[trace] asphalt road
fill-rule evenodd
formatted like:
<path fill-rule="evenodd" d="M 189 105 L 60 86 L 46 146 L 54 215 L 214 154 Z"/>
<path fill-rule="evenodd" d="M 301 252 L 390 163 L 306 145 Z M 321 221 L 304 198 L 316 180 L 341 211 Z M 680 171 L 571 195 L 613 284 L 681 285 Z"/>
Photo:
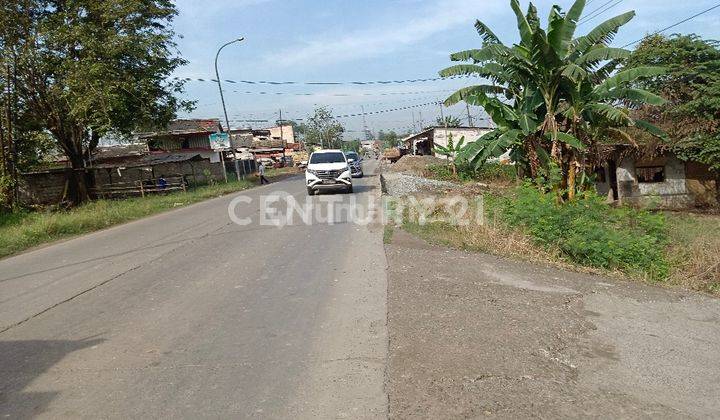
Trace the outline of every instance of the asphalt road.
<path fill-rule="evenodd" d="M 387 398 L 383 384 L 387 353 L 385 257 L 380 227 L 347 223 L 347 215 L 341 214 L 331 223 L 296 224 L 280 228 L 259 223 L 267 213 L 261 211 L 261 196 L 284 190 L 303 203 L 307 199 L 302 179 L 296 177 L 244 192 L 253 202 L 238 204 L 235 213 L 239 218 L 252 218 L 250 225 L 237 225 L 229 218 L 228 205 L 238 194 L 222 197 L 0 260 L 0 417 L 14 418 L 41 417 L 103 418 L 216 417 L 308 418 L 313 417 L 386 417 Z M 356 181 L 355 194 L 331 196 L 346 203 L 353 199 L 363 203 L 381 194 L 372 162 L 365 166 L 369 176 Z M 322 202 L 324 195 L 310 199 L 322 213 L 330 204 Z"/>

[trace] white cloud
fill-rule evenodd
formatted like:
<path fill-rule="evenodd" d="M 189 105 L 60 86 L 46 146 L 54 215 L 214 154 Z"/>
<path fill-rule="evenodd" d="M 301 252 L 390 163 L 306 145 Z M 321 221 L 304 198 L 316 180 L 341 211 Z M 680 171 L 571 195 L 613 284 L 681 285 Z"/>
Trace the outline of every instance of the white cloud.
<path fill-rule="evenodd" d="M 412 15 L 409 10 L 391 26 L 386 23 L 338 37 L 336 34 L 327 34 L 323 37 L 314 39 L 265 56 L 266 61 L 275 65 L 286 66 L 311 63 L 316 66 L 330 62 L 334 63 L 384 55 L 418 43 L 440 33 L 472 21 L 482 14 L 484 16 L 496 14 L 501 5 L 506 6 L 504 1 L 497 0 L 482 2 L 475 0 L 435 0 L 432 4 L 417 8 Z"/>

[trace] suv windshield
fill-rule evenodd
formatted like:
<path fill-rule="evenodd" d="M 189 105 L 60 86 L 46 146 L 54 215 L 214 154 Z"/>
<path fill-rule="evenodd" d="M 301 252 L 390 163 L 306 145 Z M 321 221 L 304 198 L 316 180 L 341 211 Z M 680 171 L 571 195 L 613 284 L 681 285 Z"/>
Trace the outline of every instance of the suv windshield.
<path fill-rule="evenodd" d="M 327 152 L 323 153 L 313 153 L 310 160 L 309 164 L 336 163 L 345 162 L 345 155 L 341 152 Z"/>

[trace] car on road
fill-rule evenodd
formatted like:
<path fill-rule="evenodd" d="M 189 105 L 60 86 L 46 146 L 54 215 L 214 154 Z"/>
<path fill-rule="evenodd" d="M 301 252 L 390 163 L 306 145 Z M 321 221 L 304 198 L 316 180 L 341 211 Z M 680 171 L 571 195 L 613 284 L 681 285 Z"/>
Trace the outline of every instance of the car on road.
<path fill-rule="evenodd" d="M 348 151 L 350 152 L 345 152 L 345 154 L 351 169 L 351 176 L 359 178 L 363 177 L 362 161 L 363 159 L 358 153 L 353 151 Z"/>
<path fill-rule="evenodd" d="M 305 174 L 306 185 L 308 194 L 312 195 L 321 190 L 342 190 L 347 193 L 353 192 L 351 169 L 344 151 L 333 149 L 314 151 L 309 159 Z"/>

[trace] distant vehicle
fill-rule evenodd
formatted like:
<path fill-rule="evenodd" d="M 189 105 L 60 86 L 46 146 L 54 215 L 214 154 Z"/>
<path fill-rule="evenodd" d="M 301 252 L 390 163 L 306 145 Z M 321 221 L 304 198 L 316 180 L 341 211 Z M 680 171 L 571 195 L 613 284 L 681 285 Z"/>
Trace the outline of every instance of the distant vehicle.
<path fill-rule="evenodd" d="M 306 185 L 308 194 L 312 195 L 323 189 L 336 190 L 340 189 L 350 194 L 353 190 L 351 171 L 348 161 L 344 153 L 340 150 L 327 149 L 313 152 L 309 160 L 305 173 Z"/>
<path fill-rule="evenodd" d="M 358 153 L 353 151 L 348 151 L 350 152 L 345 152 L 345 154 L 351 169 L 351 176 L 355 178 L 359 178 L 363 177 L 362 163 L 363 159 Z"/>

